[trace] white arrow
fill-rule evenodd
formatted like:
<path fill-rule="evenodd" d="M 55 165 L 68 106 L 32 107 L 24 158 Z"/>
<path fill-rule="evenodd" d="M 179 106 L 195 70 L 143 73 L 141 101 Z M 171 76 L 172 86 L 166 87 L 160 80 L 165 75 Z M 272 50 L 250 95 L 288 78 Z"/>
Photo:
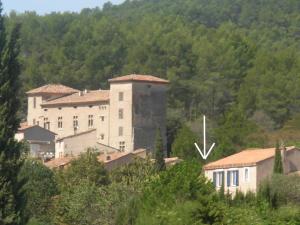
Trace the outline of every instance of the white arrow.
<path fill-rule="evenodd" d="M 206 118 L 204 114 L 203 119 L 203 149 L 204 147 L 203 152 L 201 150 L 197 144 L 198 143 L 194 143 L 194 144 L 199 152 L 201 156 L 205 161 L 209 155 L 214 147 L 215 145 L 215 144 L 214 142 L 208 151 L 207 153 L 206 150 Z"/>

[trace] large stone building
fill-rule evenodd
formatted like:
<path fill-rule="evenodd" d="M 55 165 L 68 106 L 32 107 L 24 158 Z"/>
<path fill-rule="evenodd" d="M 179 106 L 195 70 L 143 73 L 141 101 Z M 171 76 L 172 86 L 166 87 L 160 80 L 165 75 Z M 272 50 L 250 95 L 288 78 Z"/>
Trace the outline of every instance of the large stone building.
<path fill-rule="evenodd" d="M 110 86 L 110 90 L 87 90 L 81 91 L 58 84 L 52 84 L 40 87 L 27 92 L 28 98 L 28 114 L 27 121 L 29 125 L 39 125 L 57 134 L 58 140 L 68 136 L 83 133 L 95 129 L 96 131 L 96 140 L 98 143 L 118 149 L 122 151 L 132 151 L 135 149 L 144 148 L 153 151 L 156 132 L 159 128 L 165 143 L 166 124 L 165 120 L 166 108 L 166 93 L 168 81 L 160 78 L 148 75 L 138 75 L 134 74 L 114 78 L 109 80 Z M 55 155 L 64 156 L 64 152 Z"/>

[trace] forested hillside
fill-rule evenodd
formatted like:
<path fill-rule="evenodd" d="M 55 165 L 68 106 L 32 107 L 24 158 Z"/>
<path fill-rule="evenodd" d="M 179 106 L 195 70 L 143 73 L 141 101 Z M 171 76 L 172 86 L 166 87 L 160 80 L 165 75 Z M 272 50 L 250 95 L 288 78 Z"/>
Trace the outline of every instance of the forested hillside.
<path fill-rule="evenodd" d="M 141 0 L 139 1 L 127 1 L 118 7 L 108 3 L 101 9 L 84 9 L 80 14 L 74 13 L 52 14 L 41 16 L 34 13 L 17 14 L 13 12 L 9 15 L 8 26 L 17 21 L 22 23 L 21 43 L 22 49 L 21 60 L 23 64 L 22 73 L 23 91 L 50 82 L 58 82 L 78 88 L 108 88 L 107 79 L 116 76 L 132 73 L 151 74 L 171 80 L 168 103 L 170 123 L 169 135 L 172 142 L 177 121 L 189 124 L 193 121 L 198 121 L 202 114 L 206 114 L 210 120 L 211 128 L 211 137 L 217 141 L 221 154 L 225 155 L 242 147 L 271 144 L 272 137 L 283 138 L 273 131 L 288 129 L 300 129 L 298 115 L 300 106 L 300 0 L 250 0 Z M 287 141 L 299 138 L 284 135 Z M 230 149 L 224 154 L 224 148 Z"/>

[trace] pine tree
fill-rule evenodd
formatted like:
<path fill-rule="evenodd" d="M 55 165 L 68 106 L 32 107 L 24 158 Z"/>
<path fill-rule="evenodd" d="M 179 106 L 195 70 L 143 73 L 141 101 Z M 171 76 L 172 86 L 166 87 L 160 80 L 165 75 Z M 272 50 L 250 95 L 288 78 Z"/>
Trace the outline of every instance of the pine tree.
<path fill-rule="evenodd" d="M 276 143 L 275 155 L 274 164 L 273 172 L 278 174 L 282 174 L 283 172 L 283 167 L 281 153 L 279 146 L 278 140 Z"/>
<path fill-rule="evenodd" d="M 155 167 L 157 171 L 162 171 L 166 169 L 166 167 L 164 159 L 164 152 L 163 141 L 162 139 L 160 130 L 158 130 L 156 136 L 155 153 Z"/>
<path fill-rule="evenodd" d="M 18 45 L 19 29 L 19 25 L 15 26 L 8 38 L 7 37 L 4 25 L 4 18 L 2 15 L 2 4 L 0 0 L 0 224 L 8 225 L 12 225 L 24 224 L 23 211 L 24 205 L 22 189 L 22 182 L 18 180 L 18 175 L 22 164 L 21 155 L 21 144 L 14 139 L 14 136 L 17 131 L 20 122 L 17 118 L 17 113 L 19 106 L 17 95 L 19 87 L 18 77 L 20 73 L 20 66 L 17 59 L 19 51 Z"/>

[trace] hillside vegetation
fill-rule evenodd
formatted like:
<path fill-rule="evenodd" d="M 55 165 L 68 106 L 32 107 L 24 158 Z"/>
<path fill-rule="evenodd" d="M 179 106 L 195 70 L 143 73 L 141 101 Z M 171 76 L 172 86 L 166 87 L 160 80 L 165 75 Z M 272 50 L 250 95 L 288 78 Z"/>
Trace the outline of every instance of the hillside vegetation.
<path fill-rule="evenodd" d="M 274 137 L 281 138 L 276 132 L 295 118 L 300 110 L 300 0 L 250 0 L 142 0 L 136 1 L 132 0 L 118 6 L 106 3 L 102 9 L 85 9 L 78 13 L 56 13 L 40 16 L 33 12 L 18 14 L 13 12 L 9 15 L 8 26 L 17 21 L 22 22 L 21 43 L 22 49 L 21 60 L 23 64 L 22 73 L 23 91 L 51 82 L 61 83 L 78 88 L 108 88 L 107 79 L 113 76 L 135 73 L 156 75 L 171 80 L 169 94 L 169 147 L 172 142 L 178 127 L 173 128 L 174 124 L 198 121 L 202 114 L 206 114 L 210 120 L 211 132 L 209 136 L 215 140 L 219 147 L 219 155 L 226 155 L 241 148 L 246 147 L 274 145 Z M 286 142 L 295 141 L 300 137 L 299 126 L 293 123 L 294 137 L 290 139 L 283 135 Z"/>

